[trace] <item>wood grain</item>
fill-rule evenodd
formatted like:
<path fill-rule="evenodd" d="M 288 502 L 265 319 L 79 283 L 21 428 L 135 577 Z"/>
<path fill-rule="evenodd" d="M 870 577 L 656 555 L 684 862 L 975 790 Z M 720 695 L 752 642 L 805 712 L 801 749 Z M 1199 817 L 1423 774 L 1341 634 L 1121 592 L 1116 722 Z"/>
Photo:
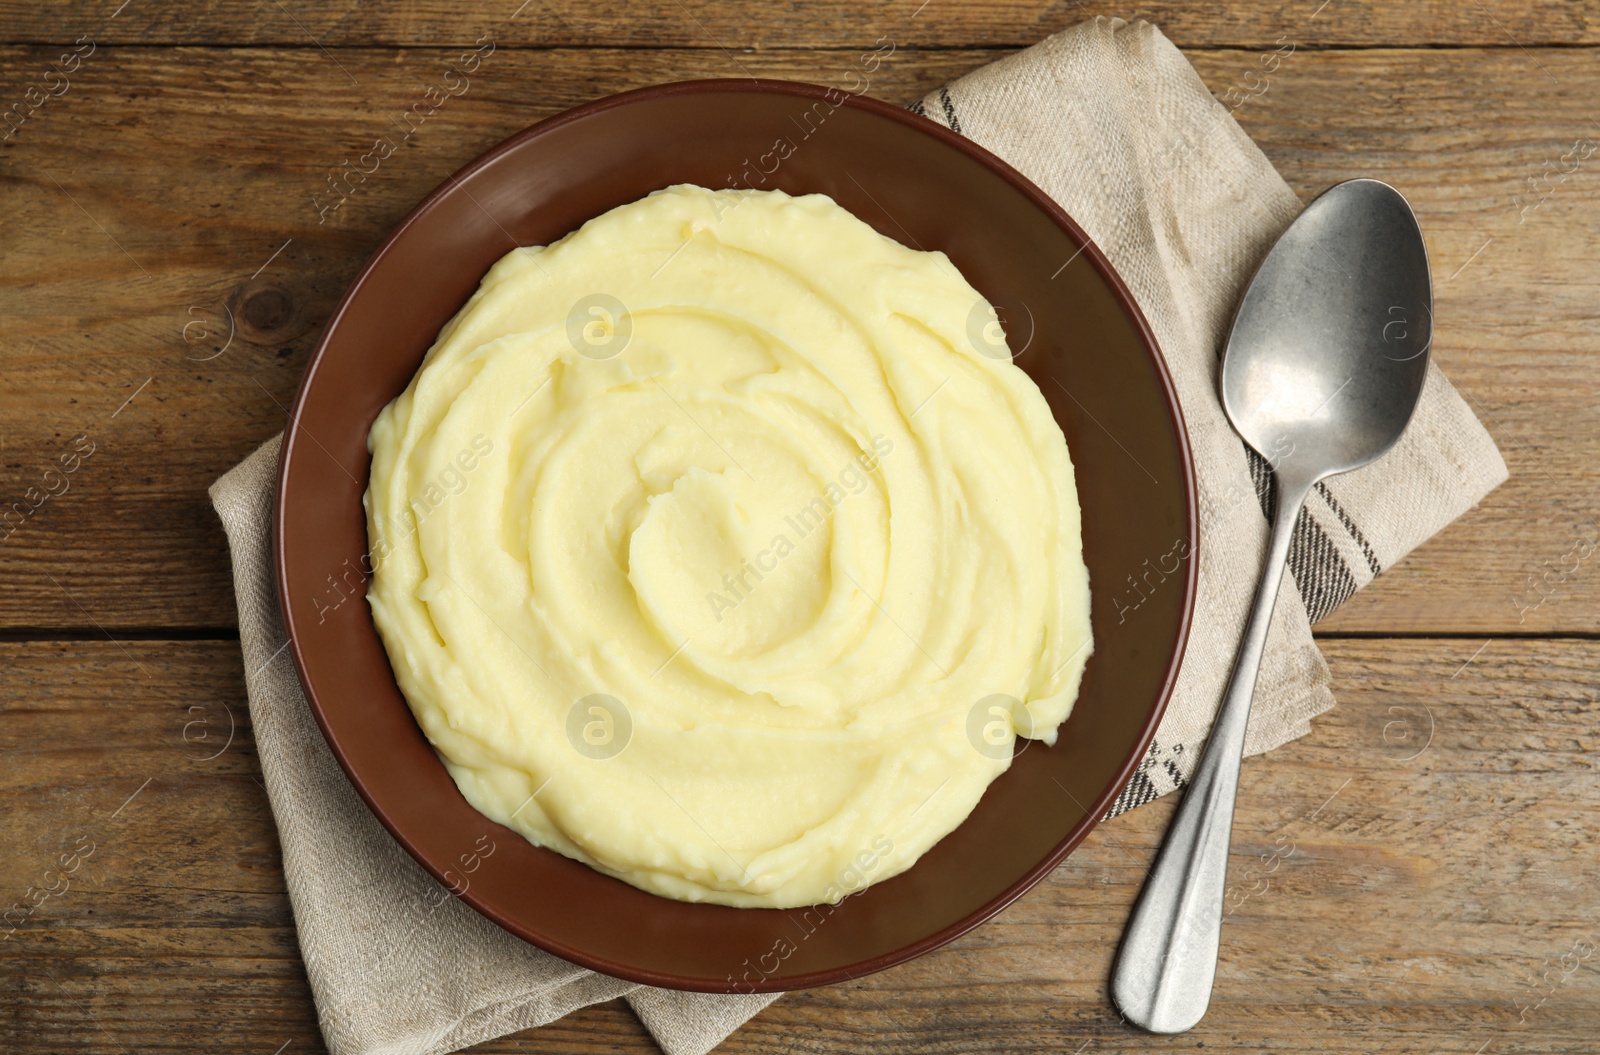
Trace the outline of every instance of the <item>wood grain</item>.
<path fill-rule="evenodd" d="M 1186 1037 L 1150 1038 L 1120 1025 L 1104 994 L 1114 944 L 1171 809 L 1164 800 L 1106 823 L 1046 881 L 997 918 L 941 952 L 856 983 L 788 995 L 732 1037 L 718 1053 L 881 1051 L 1168 1051 L 1199 1047 L 1272 1052 L 1591 1052 L 1600 1002 L 1600 901 L 1584 871 L 1600 833 L 1593 716 L 1600 693 L 1600 643 L 1589 641 L 1494 642 L 1477 655 L 1466 641 L 1328 641 L 1340 704 L 1305 739 L 1246 764 L 1236 828 L 1229 924 L 1211 1015 Z M 0 816 L 0 902 L 23 901 L 81 836 L 95 845 L 63 893 L 44 902 L 0 947 L 0 1047 L 16 1055 L 56 1053 L 321 1050 L 249 727 L 235 642 L 142 642 L 115 644 L 1 643 L 0 792 L 9 806 Z M 650 1041 L 624 1006 L 612 1003 L 475 1051 L 651 1052 Z M 237 731 L 224 741 L 230 709 Z"/>
<path fill-rule="evenodd" d="M 529 122 L 610 92 L 675 78 L 750 73 L 844 83 L 856 51 L 764 51 L 732 59 L 715 50 L 497 50 L 446 108 L 322 224 L 313 201 L 331 171 L 364 148 L 458 52 L 434 50 L 100 49 L 85 59 L 66 94 L 48 101 L 0 151 L 0 204 L 8 229 L 0 255 L 0 364 L 0 508 L 25 499 L 79 432 L 97 446 L 55 496 L 0 542 L 0 628 L 230 626 L 234 619 L 223 540 L 203 492 L 214 478 L 279 429 L 322 321 L 367 254 L 416 201 L 460 164 Z M 1296 51 L 1238 116 L 1303 197 L 1350 175 L 1376 175 L 1400 185 L 1418 207 L 1437 272 L 1436 356 L 1500 440 L 1514 477 L 1485 503 L 1354 599 L 1325 625 L 1330 631 L 1483 634 L 1600 632 L 1599 512 L 1592 467 L 1600 457 L 1600 398 L 1594 338 L 1600 295 L 1596 157 L 1560 183 L 1541 176 L 1577 139 L 1599 140 L 1591 101 L 1600 95 L 1600 69 L 1589 50 Z M 873 95 L 905 101 L 997 56 L 992 50 L 900 50 L 874 76 Z M 1201 76 L 1221 96 L 1259 61 L 1248 51 L 1192 52 Z M 21 83 L 45 70 L 50 49 L 0 48 L 0 83 Z M 216 358 L 228 315 L 236 321 L 235 341 Z"/>
<path fill-rule="evenodd" d="M 1154 1039 L 1121 1026 L 1104 992 L 1113 947 L 1173 804 L 1162 800 L 1107 823 L 1045 882 L 993 921 L 938 953 L 852 984 L 788 995 L 717 1049 L 722 1053 L 1244 1050 L 1385 1053 L 1591 1052 L 1600 1011 L 1600 897 L 1585 870 L 1600 836 L 1593 716 L 1600 701 L 1600 554 L 1597 157 L 1563 174 L 1558 160 L 1580 140 L 1598 142 L 1600 0 L 1219 3 L 996 0 L 992 3 L 692 0 L 656 5 L 505 0 L 491 7 L 424 0 L 313 5 L 237 0 L 36 5 L 0 0 L 0 113 L 43 99 L 16 131 L 0 128 L 0 511 L 24 503 L 0 528 L 0 905 L 24 905 L 56 880 L 60 855 L 93 845 L 65 889 L 0 925 L 0 1049 L 10 1054 L 321 1050 L 244 698 L 233 620 L 227 554 L 204 488 L 278 429 L 322 322 L 367 255 L 415 202 L 459 165 L 528 123 L 603 94 L 672 79 L 754 75 L 846 84 L 863 49 L 894 42 L 869 91 L 900 103 L 1087 16 L 1148 17 L 1180 44 L 1215 95 L 1259 90 L 1257 49 L 1293 42 L 1295 51 L 1236 115 L 1303 198 L 1356 174 L 1384 177 L 1411 196 L 1428 236 L 1437 294 L 1435 354 L 1503 446 L 1513 479 L 1320 626 L 1340 703 L 1306 738 L 1245 766 L 1225 950 L 1211 1016 L 1191 1035 Z M 468 48 L 494 42 L 470 84 L 322 223 L 312 196 Z M 655 1052 L 627 1007 L 615 1000 L 475 1051 Z"/>
<path fill-rule="evenodd" d="M 884 36 L 910 46 L 1022 46 L 1095 15 L 1148 20 L 1159 25 L 1180 45 L 1262 46 L 1286 37 L 1322 45 L 1555 45 L 1597 42 L 1600 7 L 1593 1 L 1536 0 L 1532 2 L 1419 0 L 1397 5 L 1370 0 L 1289 0 L 1200 4 L 1171 0 L 1116 4 L 1107 0 L 990 0 L 984 3 L 908 0 L 866 5 L 842 0 L 791 0 L 777 4 L 743 0 L 680 0 L 660 4 L 503 0 L 468 11 L 448 0 L 322 5 L 259 3 L 254 0 L 134 1 L 113 16 L 122 0 L 94 5 L 34 5 L 10 0 L 0 4 L 0 39 L 7 43 L 63 43 L 85 34 L 106 44 L 268 44 L 300 48 L 378 45 L 417 46 L 466 45 L 488 33 L 508 46 L 608 46 L 748 49 L 864 45 Z"/>

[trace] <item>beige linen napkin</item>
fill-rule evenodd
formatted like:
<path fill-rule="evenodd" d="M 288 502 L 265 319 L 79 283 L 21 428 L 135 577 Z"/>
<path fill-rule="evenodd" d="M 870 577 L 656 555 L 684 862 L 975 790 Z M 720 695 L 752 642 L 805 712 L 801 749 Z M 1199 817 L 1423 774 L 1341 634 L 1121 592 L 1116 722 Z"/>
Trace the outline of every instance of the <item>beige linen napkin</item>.
<path fill-rule="evenodd" d="M 1163 34 L 1148 24 L 1096 19 L 961 79 L 912 107 L 984 145 L 1033 179 L 1085 228 L 1125 278 L 1157 334 L 1178 390 L 1198 467 L 1202 521 L 1198 597 L 1192 636 L 1173 699 L 1147 758 L 1112 810 L 1118 813 L 1180 786 L 1195 762 L 1224 685 L 1266 547 L 1266 465 L 1244 447 L 1223 416 L 1214 386 L 1218 351 L 1232 307 L 1259 258 L 1301 207 L 1294 195 Z M 333 1055 L 434 1055 L 553 1020 L 580 1006 L 623 995 L 668 1055 L 701 1055 L 773 998 L 679 993 L 641 987 L 579 969 L 512 937 L 446 893 L 388 836 L 348 784 L 309 713 L 289 656 L 271 582 L 269 514 L 280 436 L 214 484 L 211 493 L 231 543 L 250 706 L 263 773 L 282 842 L 285 875 L 322 1029 Z M 1257 691 L 1247 750 L 1259 753 L 1308 732 L 1310 719 L 1333 705 L 1327 670 L 1309 626 L 1481 498 L 1507 475 L 1494 444 L 1440 372 L 1431 368 L 1421 406 L 1403 442 L 1376 464 L 1320 487 L 1301 519 Z"/>
<path fill-rule="evenodd" d="M 1201 522 L 1198 596 L 1187 653 L 1169 707 L 1140 770 L 1110 810 L 1115 814 L 1183 786 L 1195 765 L 1226 682 L 1268 546 L 1269 477 L 1266 463 L 1231 430 L 1216 393 L 1219 354 L 1234 307 L 1259 260 L 1302 208 L 1294 193 L 1163 33 L 1149 23 L 1096 18 L 968 75 L 911 107 L 1001 156 L 1036 183 L 1085 229 L 1127 283 L 1155 333 L 1179 395 L 1197 468 Z M 1309 720 L 1334 705 L 1328 671 L 1309 626 L 1473 505 L 1508 476 L 1493 441 L 1437 367 L 1430 366 L 1419 407 L 1401 443 L 1374 464 L 1318 485 L 1297 522 L 1286 579 L 1276 609 L 1259 678 L 1245 748 L 1247 755 L 1263 752 L 1309 732 Z"/>

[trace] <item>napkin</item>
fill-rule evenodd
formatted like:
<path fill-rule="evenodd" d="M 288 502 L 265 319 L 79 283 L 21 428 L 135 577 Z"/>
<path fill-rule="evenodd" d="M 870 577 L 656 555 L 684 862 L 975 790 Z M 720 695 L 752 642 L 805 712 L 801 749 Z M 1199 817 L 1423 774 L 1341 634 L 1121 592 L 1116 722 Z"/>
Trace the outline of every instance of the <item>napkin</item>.
<path fill-rule="evenodd" d="M 963 77 L 910 107 L 999 155 L 1038 185 L 1081 225 L 1126 282 L 1156 335 L 1181 404 L 1196 466 L 1200 509 L 1199 581 L 1190 639 L 1168 709 L 1140 767 L 1108 812 L 1113 815 L 1184 786 L 1196 765 L 1227 681 L 1265 558 L 1273 496 L 1269 466 L 1234 433 L 1217 396 L 1220 354 L 1235 305 L 1259 262 L 1302 207 L 1297 197 L 1174 46 L 1151 24 L 1098 17 Z M 1260 672 L 1244 752 L 1259 754 L 1309 732 L 1310 719 L 1333 706 L 1329 672 L 1309 629 L 1373 578 L 1471 507 L 1509 475 L 1490 436 L 1437 367 L 1430 364 L 1419 405 L 1400 443 L 1374 464 L 1318 484 L 1299 517 Z"/>
<path fill-rule="evenodd" d="M 1265 553 L 1271 487 L 1266 464 L 1231 431 L 1215 394 L 1218 355 L 1229 315 L 1256 263 L 1301 208 L 1295 196 L 1167 39 L 1149 24 L 1096 18 L 978 71 L 912 105 L 912 109 L 985 146 L 1029 176 L 1083 226 L 1126 280 L 1157 335 L 1182 404 L 1198 469 L 1201 517 L 1198 596 L 1190 643 L 1169 708 L 1145 760 L 1110 812 L 1121 812 L 1181 786 L 1191 773 L 1222 691 Z M 435 1055 L 551 1021 L 581 1006 L 623 995 L 667 1055 L 703 1055 L 775 997 L 680 993 L 626 983 L 573 966 L 508 934 L 447 893 L 389 836 L 353 791 L 313 720 L 293 669 L 272 583 L 270 520 L 280 435 L 212 485 L 211 495 L 230 542 L 249 704 L 263 775 L 282 844 L 283 868 L 321 1028 L 332 1055 Z M 1496 447 L 1442 374 L 1431 366 L 1420 407 L 1403 441 L 1378 463 L 1320 486 L 1301 517 L 1264 659 L 1246 749 L 1256 754 L 1308 732 L 1310 719 L 1333 705 L 1328 672 L 1309 627 L 1507 477 Z"/>

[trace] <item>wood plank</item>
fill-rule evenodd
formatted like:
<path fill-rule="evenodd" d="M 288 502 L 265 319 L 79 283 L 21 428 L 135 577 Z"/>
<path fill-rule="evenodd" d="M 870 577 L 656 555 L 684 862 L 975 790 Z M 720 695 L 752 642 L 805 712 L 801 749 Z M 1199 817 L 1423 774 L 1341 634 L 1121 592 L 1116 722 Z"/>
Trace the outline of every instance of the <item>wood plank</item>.
<path fill-rule="evenodd" d="M 367 254 L 416 201 L 461 163 L 529 122 L 610 92 L 667 80 L 739 72 L 848 84 L 854 51 L 757 51 L 732 61 L 717 50 L 497 50 L 473 76 L 470 85 L 322 224 L 312 200 L 331 172 L 370 143 L 457 54 L 441 50 L 101 49 L 0 151 L 0 212 L 8 221 L 0 258 L 0 362 L 9 383 L 0 392 L 0 507 L 22 500 L 81 432 L 96 448 L 54 496 L 0 544 L 0 628 L 226 626 L 234 621 L 224 546 L 203 491 L 215 477 L 278 429 L 322 321 Z M 1600 295 L 1600 221 L 1594 205 L 1597 158 L 1560 180 L 1537 181 L 1578 139 L 1600 140 L 1591 111 L 1600 78 L 1591 50 L 1296 50 L 1238 116 L 1303 196 L 1355 174 L 1390 178 L 1415 200 L 1438 272 L 1437 357 L 1501 438 L 1513 481 L 1328 621 L 1329 630 L 1483 634 L 1600 632 L 1595 464 L 1600 458 L 1600 393 L 1593 336 Z M 899 49 L 873 76 L 872 93 L 903 102 L 999 55 L 1000 51 Z M 1206 82 L 1221 96 L 1257 67 L 1256 53 L 1224 50 L 1190 53 Z M 0 48 L 0 83 L 25 83 L 46 69 L 37 49 Z M 239 322 L 234 344 L 214 359 L 220 339 L 225 307 Z"/>
<path fill-rule="evenodd" d="M 1600 1020 L 1599 908 L 1584 870 L 1600 834 L 1600 787 L 1592 778 L 1600 644 L 1592 641 L 1495 642 L 1478 654 L 1458 640 L 1328 642 L 1340 703 L 1305 739 L 1246 764 L 1236 831 L 1230 920 L 1211 1015 L 1178 1045 L 1253 1051 L 1590 1053 Z M 242 693 L 238 648 L 231 642 L 137 642 L 125 644 L 0 643 L 0 794 L 9 806 L 0 816 L 0 901 L 23 901 L 61 853 L 93 841 L 68 890 L 44 902 L 0 947 L 0 1000 L 6 1051 L 21 1055 L 52 1052 L 322 1051 L 300 961 Z M 855 983 L 788 995 L 736 1034 L 719 1052 L 1004 1051 L 1151 1050 L 1152 1040 L 1119 1024 L 1104 989 L 1116 939 L 1171 810 L 1165 800 L 1106 823 L 1048 879 L 998 918 L 942 951 Z M 649 1040 L 624 1007 L 611 1003 L 476 1051 L 651 1052 Z M 216 752 L 230 707 L 237 724 L 234 740 Z M 219 738 L 204 744 L 191 725 L 211 721 Z"/>
<path fill-rule="evenodd" d="M 1153 0 L 1133 5 L 1102 0 L 995 0 L 980 4 L 935 0 L 896 0 L 883 4 L 859 4 L 841 0 L 793 0 L 779 5 L 746 0 L 685 0 L 670 4 L 505 0 L 467 12 L 446 0 L 336 5 L 319 11 L 315 5 L 263 5 L 247 0 L 199 0 L 191 3 L 108 0 L 91 12 L 65 5 L 0 4 L 0 35 L 6 43 L 64 43 L 86 34 L 101 43 L 318 46 L 466 46 L 487 34 L 507 46 L 706 47 L 736 51 L 774 47 L 863 46 L 885 37 L 909 46 L 1023 46 L 1086 18 L 1104 16 L 1151 20 L 1184 46 L 1263 46 L 1285 37 L 1310 45 L 1559 44 L 1600 42 L 1596 2 L 1482 0 L 1472 5 L 1433 0 L 1388 5 L 1376 0 L 1283 0 L 1262 4 L 1234 2 L 1199 5 L 1173 0 Z"/>

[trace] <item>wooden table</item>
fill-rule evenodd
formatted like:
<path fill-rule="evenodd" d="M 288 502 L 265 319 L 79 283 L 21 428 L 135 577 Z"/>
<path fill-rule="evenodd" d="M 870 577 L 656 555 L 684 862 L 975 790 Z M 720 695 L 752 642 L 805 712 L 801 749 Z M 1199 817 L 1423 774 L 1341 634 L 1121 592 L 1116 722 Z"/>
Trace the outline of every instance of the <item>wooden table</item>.
<path fill-rule="evenodd" d="M 614 1 L 300 5 L 281 0 L 103 0 L 79 5 L 0 4 L 0 105 L 24 119 L 0 146 L 0 500 L 40 505 L 0 531 L 0 904 L 35 899 L 61 854 L 85 855 L 68 888 L 44 899 L 0 946 L 0 1048 L 8 1052 L 309 1052 L 321 1049 L 248 724 L 227 553 L 205 487 L 279 428 L 322 321 L 386 230 L 450 171 L 515 130 L 581 101 L 662 80 L 747 74 L 844 83 L 859 54 L 884 38 L 896 44 L 870 91 L 900 103 L 1089 15 L 1145 16 L 1163 27 L 1220 96 L 1256 67 L 1259 50 L 1295 43 L 1265 92 L 1236 114 L 1304 198 L 1347 176 L 1377 176 L 1398 185 L 1418 208 L 1436 270 L 1438 360 L 1503 446 L 1512 480 L 1318 627 L 1340 703 L 1305 739 L 1245 765 L 1234 860 L 1260 874 L 1232 907 L 1211 1015 L 1189 1035 L 1155 1039 L 1123 1027 L 1105 997 L 1111 952 L 1172 806 L 1161 801 L 1105 824 L 1048 880 L 992 922 L 936 954 L 859 982 L 787 996 L 731 1037 L 721 1052 L 1224 1050 L 1360 1052 L 1592 1052 L 1600 1048 L 1600 796 L 1593 729 L 1600 687 L 1600 383 L 1596 379 L 1600 299 L 1600 156 L 1564 173 L 1560 160 L 1600 141 L 1600 2 L 1305 0 L 1264 4 L 1046 2 L 676 0 L 646 8 Z M 331 210 L 328 182 L 470 47 L 493 51 L 399 153 Z M 629 1011 L 614 1001 L 479 1051 L 652 1051 Z M 76 471 L 46 476 L 64 453 Z"/>

